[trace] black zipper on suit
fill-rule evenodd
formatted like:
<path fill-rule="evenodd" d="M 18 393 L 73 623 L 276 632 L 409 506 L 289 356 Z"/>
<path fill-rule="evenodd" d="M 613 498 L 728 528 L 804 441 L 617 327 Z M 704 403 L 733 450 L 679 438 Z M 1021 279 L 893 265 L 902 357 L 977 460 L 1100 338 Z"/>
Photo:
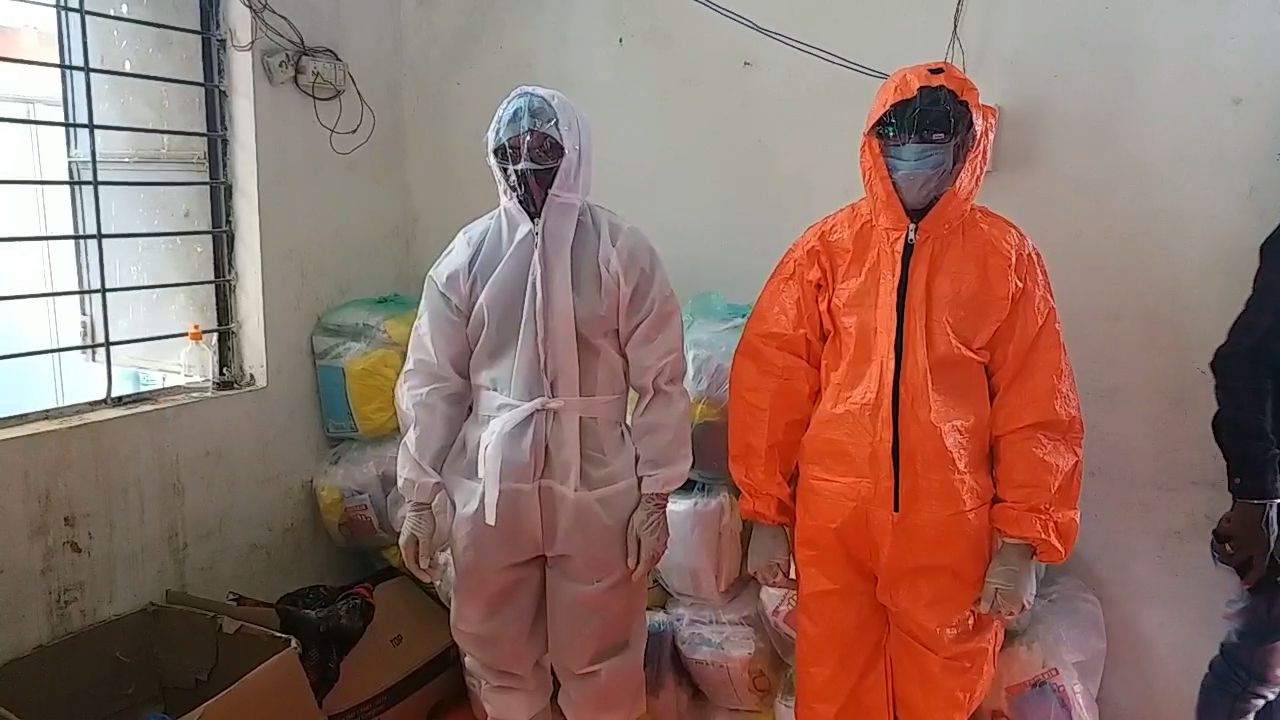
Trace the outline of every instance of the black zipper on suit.
<path fill-rule="evenodd" d="M 909 227 L 902 252 L 900 274 L 897 291 L 896 306 L 896 325 L 894 345 L 894 363 L 891 409 L 892 425 L 891 455 L 894 480 L 893 491 L 893 509 L 896 514 L 901 509 L 901 442 L 900 431 L 901 379 L 904 360 L 904 350 L 905 318 L 910 265 L 914 254 L 918 230 L 917 224 L 913 223 Z"/>

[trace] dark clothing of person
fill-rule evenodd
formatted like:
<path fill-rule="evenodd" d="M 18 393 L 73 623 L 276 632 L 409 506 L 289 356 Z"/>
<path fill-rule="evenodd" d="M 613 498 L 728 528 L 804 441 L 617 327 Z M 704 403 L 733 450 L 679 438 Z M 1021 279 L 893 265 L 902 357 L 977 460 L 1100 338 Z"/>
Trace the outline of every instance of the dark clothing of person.
<path fill-rule="evenodd" d="M 1280 695 L 1280 584 L 1273 580 L 1260 585 L 1250 592 L 1235 617 L 1236 626 L 1222 643 L 1219 653 L 1211 662 L 1202 683 L 1196 710 L 1196 720 L 1280 720 L 1280 703 L 1275 702 Z"/>
<path fill-rule="evenodd" d="M 1211 363 L 1218 406 L 1213 422 L 1214 435 L 1226 461 L 1231 495 L 1237 500 L 1252 501 L 1280 500 L 1280 453 L 1274 427 L 1276 409 L 1280 406 L 1280 270 L 1280 230 L 1279 226 L 1263 243 L 1252 293 Z"/>
<path fill-rule="evenodd" d="M 1259 266 L 1250 296 L 1211 363 L 1218 409 L 1213 421 L 1213 433 L 1226 461 L 1229 491 L 1235 501 L 1260 502 L 1280 500 L 1280 450 L 1277 446 L 1274 414 L 1280 405 L 1280 236 L 1280 226 L 1262 243 Z M 1280 720 L 1280 598 L 1276 560 L 1273 556 L 1266 575 L 1246 596 L 1234 619 L 1235 623 L 1203 679 L 1196 711 L 1196 720 Z"/>

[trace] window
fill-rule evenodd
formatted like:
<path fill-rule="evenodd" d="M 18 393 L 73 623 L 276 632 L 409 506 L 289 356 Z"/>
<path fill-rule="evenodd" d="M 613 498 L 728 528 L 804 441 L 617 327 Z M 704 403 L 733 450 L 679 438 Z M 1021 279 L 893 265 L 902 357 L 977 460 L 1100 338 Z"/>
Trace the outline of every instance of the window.
<path fill-rule="evenodd" d="M 0 424 L 11 424 L 38 413 L 125 402 L 179 383 L 179 360 L 188 326 L 200 323 L 215 347 L 221 388 L 236 376 L 233 303 L 232 242 L 226 162 L 223 65 L 226 44 L 221 36 L 219 0 L 0 0 Z"/>

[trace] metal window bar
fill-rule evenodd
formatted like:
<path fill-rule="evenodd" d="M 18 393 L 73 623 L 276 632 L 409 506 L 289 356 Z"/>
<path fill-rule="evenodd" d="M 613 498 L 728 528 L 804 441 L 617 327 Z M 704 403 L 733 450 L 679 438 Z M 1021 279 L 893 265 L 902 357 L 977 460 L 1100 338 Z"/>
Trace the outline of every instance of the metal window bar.
<path fill-rule="evenodd" d="M 16 3 L 45 8 L 57 11 L 73 13 L 84 16 L 180 33 L 196 35 L 220 42 L 224 42 L 224 38 L 214 32 L 209 32 L 199 29 L 164 23 L 122 15 L 115 15 L 83 8 L 83 2 L 74 7 L 67 3 L 51 3 L 38 0 L 9 0 Z"/>
<path fill-rule="evenodd" d="M 0 56 L 0 63 L 4 63 L 76 72 L 86 72 L 92 75 L 104 75 L 195 87 L 212 87 L 216 89 L 222 89 L 221 85 L 215 82 L 193 80 L 173 77 L 96 67 L 12 57 L 13 56 Z"/>
<path fill-rule="evenodd" d="M 98 184 L 100 179 L 97 152 L 97 132 L 91 129 L 88 133 L 89 152 L 94 223 L 93 227 L 96 234 L 97 268 L 100 281 L 106 278 L 105 244 L 101 237 L 102 225 L 101 193 Z M 93 83 L 88 74 L 90 67 L 90 49 L 87 19 L 84 13 L 84 0 L 80 0 L 78 8 L 80 15 L 79 25 L 81 58 L 86 75 L 84 85 L 86 121 L 91 128 L 95 125 Z M 110 329 L 108 294 L 104 290 L 100 295 L 102 322 L 103 351 L 105 364 L 105 402 L 109 403 L 113 395 L 114 378 Z M 67 73 L 64 73 L 64 87 L 68 86 Z"/>
<path fill-rule="evenodd" d="M 202 64 L 205 83 L 206 130 L 220 130 L 220 135 L 207 137 L 207 151 L 209 178 L 225 181 L 229 149 L 225 132 L 227 125 L 224 84 L 227 73 L 224 65 L 226 48 L 205 40 L 202 44 Z M 217 336 L 220 379 L 214 382 L 219 389 L 231 389 L 240 368 L 237 346 L 231 333 L 222 333 Z M 210 222 L 213 227 L 232 227 L 229 183 L 218 186 L 210 185 Z M 215 267 L 215 277 L 234 277 L 234 233 L 229 233 L 223 237 L 224 242 L 214 242 L 212 250 Z M 200 0 L 200 30 L 209 37 L 223 36 L 220 0 Z M 215 286 L 215 316 L 218 326 L 231 326 L 234 322 L 234 287 L 228 284 Z"/>
<path fill-rule="evenodd" d="M 93 231 L 57 235 L 0 237 L 0 243 L 60 240 L 93 241 L 97 254 L 98 288 L 0 296 L 0 302 L 73 296 L 98 297 L 102 317 L 101 340 L 75 345 L 0 355 L 0 361 L 80 351 L 102 350 L 105 363 L 106 389 L 102 404 L 121 404 L 145 393 L 116 397 L 113 392 L 112 347 L 184 338 L 186 331 L 117 340 L 111 337 L 108 298 L 112 293 L 206 286 L 215 288 L 217 326 L 203 331 L 218 338 L 219 389 L 227 389 L 239 366 L 233 336 L 236 332 L 233 312 L 234 286 L 232 255 L 233 241 L 229 200 L 230 184 L 226 176 L 227 159 L 224 61 L 227 42 L 221 30 L 221 0 L 192 0 L 200 5 L 200 29 L 87 10 L 82 0 L 73 6 L 70 0 L 55 0 L 55 4 L 31 0 L 12 0 L 19 3 L 49 8 L 65 16 L 78 16 L 80 64 L 58 63 L 0 56 L 0 65 L 6 63 L 63 70 L 64 97 L 71 90 L 70 73 L 84 73 L 84 122 L 38 120 L 34 118 L 0 118 L 0 123 L 54 127 L 87 131 L 90 180 L 0 179 L 0 186 L 58 186 L 91 188 Z M 88 17 L 201 37 L 202 81 L 92 67 L 90 63 Z M 204 88 L 206 130 L 202 131 L 148 128 L 95 123 L 92 74 L 107 75 Z M 204 137 L 208 145 L 208 181 L 107 181 L 100 178 L 96 133 L 100 131 Z M 111 287 L 100 281 L 106 277 L 104 241 L 111 239 L 158 238 L 207 235 L 223 242 L 214 242 L 215 278 L 208 280 Z M 103 233 L 100 187 L 203 187 L 209 187 L 211 229 L 116 233 Z M 36 413 L 42 415 L 73 411 L 80 406 Z M 0 426 L 11 424 L 22 418 L 0 418 Z M 75 39 L 63 36 L 68 45 Z M 69 112 L 72 103 L 63 102 Z"/>
<path fill-rule="evenodd" d="M 226 227 L 217 229 L 207 229 L 172 231 L 137 232 L 121 233 L 102 233 L 101 237 L 106 240 L 161 238 L 205 236 L 225 236 L 231 232 Z M 59 241 L 74 241 L 95 240 L 99 235 L 91 233 L 21 236 L 0 237 L 0 243 Z"/>
<path fill-rule="evenodd" d="M 90 134 L 90 149 L 93 154 L 91 162 L 91 180 L 54 180 L 32 179 L 0 179 L 0 186 L 49 186 L 90 187 L 94 188 L 105 187 L 188 187 L 223 186 L 229 184 L 225 181 L 112 181 L 98 180 L 95 170 L 98 163 L 96 155 L 96 143 Z"/>
<path fill-rule="evenodd" d="M 123 286 L 114 286 L 89 289 L 66 290 L 6 295 L 0 295 L 0 302 L 21 301 L 25 300 L 88 296 L 88 295 L 148 291 L 208 286 L 215 287 L 234 283 L 234 279 L 229 277 L 203 280 L 187 281 L 181 281 Z"/>
<path fill-rule="evenodd" d="M 77 345 L 28 351 L 0 355 L 0 362 L 9 360 L 40 356 L 105 348 L 105 342 L 96 342 Z M 134 338 L 112 340 L 110 344 L 114 347 L 185 338 L 188 333 L 184 331 Z M 234 334 L 235 328 L 230 326 L 220 327 L 202 328 L 202 332 L 207 335 L 212 334 L 222 335 L 227 334 Z M 0 427 L 3 427 L 8 419 L 0 419 Z"/>
<path fill-rule="evenodd" d="M 190 137 L 216 137 L 225 138 L 225 133 L 216 133 L 193 130 L 148 128 L 144 127 L 101 124 L 91 127 L 86 123 L 45 120 L 30 118 L 0 117 L 0 123 L 32 126 L 55 127 L 67 129 L 74 129 L 159 135 Z"/>

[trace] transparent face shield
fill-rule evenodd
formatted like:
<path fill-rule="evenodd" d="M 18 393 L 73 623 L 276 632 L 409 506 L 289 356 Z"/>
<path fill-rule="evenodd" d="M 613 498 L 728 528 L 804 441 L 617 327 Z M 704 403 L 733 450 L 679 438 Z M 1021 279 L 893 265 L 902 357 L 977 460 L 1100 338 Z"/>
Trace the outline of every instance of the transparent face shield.
<path fill-rule="evenodd" d="M 503 109 L 490 143 L 493 160 L 505 184 L 517 202 L 531 219 L 536 220 L 540 217 L 560 166 L 565 157 L 565 150 L 556 112 L 550 102 L 539 94 L 529 92 L 521 94 L 512 99 Z"/>
<path fill-rule="evenodd" d="M 512 99 L 504 109 L 491 144 L 494 160 L 500 168 L 521 169 L 549 169 L 558 167 L 565 157 L 565 151 L 556 113 L 552 106 L 545 98 L 533 93 L 524 93 Z"/>
<path fill-rule="evenodd" d="M 972 142 L 973 123 L 971 111 L 952 90 L 941 87 L 922 88 L 914 98 L 895 104 L 876 124 L 875 133 L 880 142 L 887 170 L 904 208 L 912 219 L 918 221 L 941 197 L 951 186 Z"/>
<path fill-rule="evenodd" d="M 973 117 L 970 109 L 952 90 L 942 87 L 927 87 L 921 89 L 915 97 L 895 104 L 877 123 L 875 133 L 884 148 L 912 144 L 946 144 L 969 136 L 973 129 Z"/>

